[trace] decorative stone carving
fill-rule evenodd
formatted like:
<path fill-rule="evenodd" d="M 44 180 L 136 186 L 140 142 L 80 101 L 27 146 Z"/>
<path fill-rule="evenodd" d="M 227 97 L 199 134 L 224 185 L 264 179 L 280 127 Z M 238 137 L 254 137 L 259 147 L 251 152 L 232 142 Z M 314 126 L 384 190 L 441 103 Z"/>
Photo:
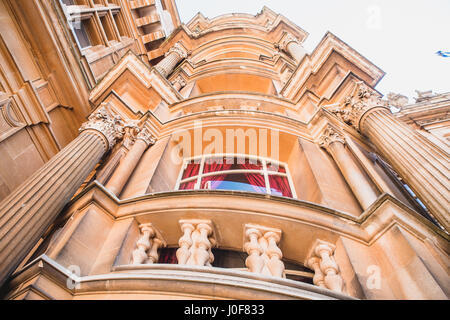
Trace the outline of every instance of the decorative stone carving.
<path fill-rule="evenodd" d="M 318 239 L 314 244 L 306 261 L 306 266 L 314 270 L 315 274 L 313 278 L 313 284 L 330 289 L 342 293 L 344 288 L 344 282 L 340 274 L 338 266 L 334 258 L 335 245 Z"/>
<path fill-rule="evenodd" d="M 124 133 L 124 123 L 119 115 L 113 115 L 108 111 L 106 107 L 106 103 L 102 103 L 100 107 L 88 117 L 88 121 L 82 124 L 78 132 L 82 132 L 86 130 L 94 130 L 99 132 L 103 135 L 107 142 L 108 149 L 112 148 L 116 142 L 118 140 L 122 138 Z"/>
<path fill-rule="evenodd" d="M 131 264 L 152 264 L 158 262 L 159 256 L 158 249 L 167 245 L 160 235 L 150 222 L 139 226 L 141 234 L 139 238 L 136 243 L 136 249 L 133 251 Z"/>
<path fill-rule="evenodd" d="M 415 98 L 416 102 L 416 103 L 428 100 L 435 96 L 435 94 L 431 91 L 433 90 L 423 91 L 415 90 L 415 91 L 417 94 L 417 98 Z"/>
<path fill-rule="evenodd" d="M 174 44 L 174 46 L 169 49 L 165 54 L 165 56 L 166 56 L 173 52 L 177 54 L 180 58 L 181 59 L 186 59 L 188 54 L 186 49 L 178 42 Z"/>
<path fill-rule="evenodd" d="M 286 52 L 288 52 L 288 44 L 290 44 L 292 42 L 299 44 L 300 44 L 297 38 L 291 34 L 290 33 L 286 33 L 286 34 L 281 40 L 278 44 L 278 48 Z"/>
<path fill-rule="evenodd" d="M 284 264 L 282 261 L 282 253 L 278 245 L 281 238 L 281 230 L 248 224 L 245 226 L 244 233 L 245 237 L 244 248 L 248 255 L 245 263 L 250 272 L 271 276 L 280 277 L 285 277 L 284 269 Z"/>
<path fill-rule="evenodd" d="M 345 140 L 343 135 L 337 129 L 330 125 L 327 125 L 326 129 L 323 132 L 319 139 L 319 145 L 327 150 L 331 144 L 335 142 L 339 142 L 343 144 L 345 144 Z"/>
<path fill-rule="evenodd" d="M 366 113 L 368 111 L 375 108 L 382 108 L 390 110 L 386 108 L 387 102 L 382 100 L 378 94 L 372 89 L 369 88 L 363 81 L 357 83 L 351 95 L 346 97 L 341 105 L 327 108 L 327 110 L 339 117 L 341 120 L 354 127 L 359 131 L 360 129 L 360 122 L 362 118 Z"/>
<path fill-rule="evenodd" d="M 186 81 L 184 79 L 181 75 L 178 75 L 174 80 L 172 83 L 173 87 L 178 91 L 186 85 Z"/>
<path fill-rule="evenodd" d="M 124 126 L 124 133 L 122 143 L 122 145 L 128 149 L 132 148 L 131 147 L 134 143 L 136 139 L 137 134 L 140 132 L 139 124 L 139 120 L 129 120 Z"/>
<path fill-rule="evenodd" d="M 198 220 L 194 219 L 192 220 L 180 220 L 179 222 L 183 235 L 179 240 L 179 248 L 176 253 L 178 264 L 202 266 L 210 266 L 214 259 L 211 249 L 212 247 L 216 246 L 216 241 L 214 237 L 212 222 L 209 220 Z"/>
<path fill-rule="evenodd" d="M 153 145 L 156 141 L 156 140 L 154 137 L 146 127 L 143 127 L 139 132 L 136 137 L 136 140 L 141 140 L 145 142 L 147 146 Z"/>
<path fill-rule="evenodd" d="M 400 109 L 407 104 L 409 99 L 405 96 L 400 94 L 396 94 L 391 92 L 387 94 L 387 104 L 390 106 L 392 106 Z"/>

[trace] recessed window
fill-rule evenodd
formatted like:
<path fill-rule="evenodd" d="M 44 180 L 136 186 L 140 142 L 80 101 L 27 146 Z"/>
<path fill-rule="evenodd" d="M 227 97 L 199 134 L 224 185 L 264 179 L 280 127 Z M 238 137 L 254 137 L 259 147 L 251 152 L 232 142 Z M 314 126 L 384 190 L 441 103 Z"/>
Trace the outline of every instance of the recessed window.
<path fill-rule="evenodd" d="M 200 189 L 215 190 L 235 190 L 262 193 L 293 198 L 296 198 L 295 193 L 286 165 L 280 162 L 264 158 L 238 155 L 205 155 L 203 156 L 186 159 L 176 187 L 179 190 L 196 190 Z"/>
<path fill-rule="evenodd" d="M 86 25 L 85 25 L 87 22 L 85 20 L 81 21 L 81 22 L 78 27 L 74 27 L 74 31 L 81 49 L 86 48 L 91 46 L 91 42 L 89 38 L 88 34 L 86 30 Z"/>

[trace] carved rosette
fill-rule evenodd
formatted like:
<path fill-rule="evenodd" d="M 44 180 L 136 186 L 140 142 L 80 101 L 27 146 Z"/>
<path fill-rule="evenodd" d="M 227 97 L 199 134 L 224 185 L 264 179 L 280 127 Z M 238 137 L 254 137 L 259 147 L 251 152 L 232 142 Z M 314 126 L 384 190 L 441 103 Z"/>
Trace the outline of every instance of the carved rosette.
<path fill-rule="evenodd" d="M 366 115 L 369 110 L 382 108 L 389 110 L 386 105 L 386 101 L 383 101 L 380 96 L 377 95 L 375 91 L 371 89 L 363 82 L 358 82 L 355 87 L 352 94 L 346 97 L 340 106 L 328 108 L 327 110 L 339 117 L 344 122 L 353 126 L 356 130 L 360 131 L 361 127 L 361 121 L 364 115 Z"/>
<path fill-rule="evenodd" d="M 340 143 L 345 144 L 345 140 L 344 137 L 341 132 L 340 133 L 337 129 L 330 125 L 327 125 L 326 129 L 323 132 L 319 139 L 319 145 L 324 148 L 328 150 L 330 145 L 335 142 L 339 142 Z"/>
<path fill-rule="evenodd" d="M 87 130 L 93 130 L 101 133 L 107 142 L 107 149 L 111 149 L 115 145 L 116 141 L 123 137 L 124 129 L 124 123 L 119 115 L 113 115 L 108 111 L 104 105 L 99 108 L 88 117 L 88 121 L 82 124 L 79 130 L 80 133 Z"/>
<path fill-rule="evenodd" d="M 147 146 L 153 145 L 156 141 L 156 140 L 147 128 L 143 127 L 137 135 L 136 138 L 136 140 L 141 140 L 145 142 Z"/>

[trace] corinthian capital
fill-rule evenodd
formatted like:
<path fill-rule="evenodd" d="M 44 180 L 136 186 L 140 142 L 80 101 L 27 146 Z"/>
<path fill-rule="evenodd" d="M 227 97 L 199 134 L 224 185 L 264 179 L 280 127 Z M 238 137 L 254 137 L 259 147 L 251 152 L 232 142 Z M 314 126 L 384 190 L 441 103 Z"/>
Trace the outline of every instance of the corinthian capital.
<path fill-rule="evenodd" d="M 183 59 L 187 58 L 188 53 L 187 51 L 180 42 L 176 42 L 174 46 L 170 48 L 166 54 L 165 54 L 166 56 L 171 53 L 174 52 L 179 55 L 180 58 Z"/>
<path fill-rule="evenodd" d="M 337 129 L 330 125 L 327 125 L 327 126 L 323 132 L 319 139 L 319 145 L 327 150 L 331 144 L 336 142 L 340 143 L 345 144 L 345 140 L 344 137 L 341 132 L 337 130 Z"/>
<path fill-rule="evenodd" d="M 148 129 L 144 127 L 144 128 L 140 130 L 136 137 L 137 140 L 141 140 L 145 142 L 147 145 L 148 146 L 153 145 L 156 141 L 155 139 Z"/>
<path fill-rule="evenodd" d="M 386 106 L 386 101 L 383 101 L 379 95 L 372 89 L 368 87 L 363 81 L 357 83 L 352 93 L 344 99 L 340 106 L 338 106 L 327 108 L 327 110 L 339 117 L 343 121 L 357 129 L 359 132 L 361 127 L 360 122 L 363 116 L 370 110 L 377 108 L 383 108 L 389 110 Z"/>
<path fill-rule="evenodd" d="M 93 130 L 101 133 L 107 142 L 107 150 L 113 147 L 117 140 L 123 137 L 124 129 L 124 123 L 119 115 L 114 115 L 108 111 L 105 105 L 107 104 L 101 104 L 103 105 L 99 108 L 88 117 L 88 121 L 82 124 L 78 132 L 82 132 L 86 130 Z"/>

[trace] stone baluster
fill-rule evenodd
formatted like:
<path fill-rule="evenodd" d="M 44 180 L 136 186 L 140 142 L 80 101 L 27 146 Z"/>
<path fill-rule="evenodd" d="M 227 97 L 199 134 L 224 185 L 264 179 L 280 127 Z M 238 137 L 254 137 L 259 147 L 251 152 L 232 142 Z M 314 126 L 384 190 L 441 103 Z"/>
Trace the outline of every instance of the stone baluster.
<path fill-rule="evenodd" d="M 254 228 L 249 228 L 251 229 L 247 229 L 245 235 L 249 240 L 244 244 L 244 248 L 248 255 L 247 260 L 246 258 L 245 264 L 249 271 L 255 273 L 261 273 L 264 266 L 264 262 L 261 256 L 262 252 L 262 248 L 259 244 L 258 240 L 262 235 L 259 230 Z"/>
<path fill-rule="evenodd" d="M 412 128 L 395 118 L 377 93 L 362 82 L 358 82 L 350 96 L 346 97 L 343 103 L 336 107 L 325 108 L 333 113 L 343 121 L 350 125 L 367 137 L 375 145 L 382 156 L 402 178 L 425 205 L 433 216 L 441 223 L 446 230 L 450 230 L 449 206 L 450 208 L 450 192 L 449 188 L 450 164 L 448 153 L 435 146 L 431 141 L 419 134 Z"/>
<path fill-rule="evenodd" d="M 268 242 L 268 246 L 266 250 L 266 253 L 269 259 L 267 265 L 270 271 L 271 275 L 279 277 L 285 277 L 284 272 L 285 269 L 284 264 L 281 260 L 282 258 L 282 253 L 278 245 L 280 238 L 280 234 L 273 232 L 265 232 L 264 237 Z"/>
<path fill-rule="evenodd" d="M 334 291 L 343 292 L 344 288 L 344 282 L 340 274 L 338 266 L 334 258 L 334 254 L 335 246 L 332 244 L 318 239 L 314 244 L 306 261 L 306 265 L 314 270 L 315 274 L 313 280 L 314 284 L 322 286 Z"/>
<path fill-rule="evenodd" d="M 177 77 L 176 77 L 172 84 L 173 86 L 176 91 L 180 91 L 185 85 L 186 87 L 186 82 L 182 76 L 180 75 Z"/>
<path fill-rule="evenodd" d="M 135 138 L 131 148 L 115 170 L 113 174 L 107 183 L 105 187 L 118 196 L 119 196 L 122 190 L 141 158 L 146 149 L 151 145 L 155 144 L 155 140 L 146 127 L 136 130 L 137 134 Z"/>
<path fill-rule="evenodd" d="M 73 195 L 103 156 L 123 135 L 123 123 L 121 119 L 110 112 L 104 104 L 89 116 L 88 121 L 83 124 L 80 129 L 80 135 L 59 152 L 0 203 L 0 286 L 34 246 L 39 239 L 52 223 L 60 211 Z"/>
<path fill-rule="evenodd" d="M 337 129 L 330 125 L 327 125 L 319 140 L 319 144 L 329 152 L 338 166 L 345 179 L 356 197 L 364 210 L 368 208 L 378 197 L 377 192 L 362 170 L 358 165 L 355 160 L 346 148 L 346 145 L 344 137 Z"/>
<path fill-rule="evenodd" d="M 289 33 L 285 33 L 278 45 L 279 48 L 287 53 L 296 60 L 298 64 L 303 58 L 306 54 L 306 51 L 300 43 L 299 41 L 296 37 Z"/>
<path fill-rule="evenodd" d="M 181 229 L 183 233 L 183 235 L 179 240 L 179 248 L 176 252 L 177 260 L 178 260 L 178 264 L 186 264 L 191 254 L 190 249 L 193 243 L 191 236 L 192 232 L 195 230 L 194 226 L 190 223 L 184 223 L 181 225 Z"/>
<path fill-rule="evenodd" d="M 180 42 L 177 42 L 173 47 L 169 49 L 165 56 L 155 67 L 165 78 L 167 78 L 173 70 L 176 65 L 183 59 L 187 58 L 187 51 Z"/>
<path fill-rule="evenodd" d="M 278 244 L 281 238 L 281 230 L 259 226 L 249 225 L 245 225 L 245 238 L 244 249 L 248 254 L 248 256 L 245 263 L 250 272 L 258 273 L 264 275 L 280 277 L 285 277 L 284 270 L 284 263 L 281 261 L 282 253 L 278 246 Z"/>
<path fill-rule="evenodd" d="M 315 285 L 326 288 L 326 286 L 324 280 L 324 275 L 321 270 L 320 265 L 320 258 L 314 256 L 307 260 L 306 266 L 314 271 L 313 282 Z"/>
<path fill-rule="evenodd" d="M 180 248 L 177 251 L 178 264 L 194 265 L 201 266 L 211 266 L 211 263 L 215 260 L 211 250 L 212 246 L 216 245 L 216 241 L 214 238 L 212 223 L 208 220 L 193 220 L 181 220 L 180 223 L 181 228 L 184 234 L 179 241 Z"/>
<path fill-rule="evenodd" d="M 159 233 L 154 227 L 151 223 L 146 223 L 139 226 L 141 234 L 139 238 L 136 243 L 136 249 L 133 251 L 131 264 L 150 264 L 157 263 L 159 256 L 158 249 L 166 245 L 164 241 L 161 237 Z"/>

